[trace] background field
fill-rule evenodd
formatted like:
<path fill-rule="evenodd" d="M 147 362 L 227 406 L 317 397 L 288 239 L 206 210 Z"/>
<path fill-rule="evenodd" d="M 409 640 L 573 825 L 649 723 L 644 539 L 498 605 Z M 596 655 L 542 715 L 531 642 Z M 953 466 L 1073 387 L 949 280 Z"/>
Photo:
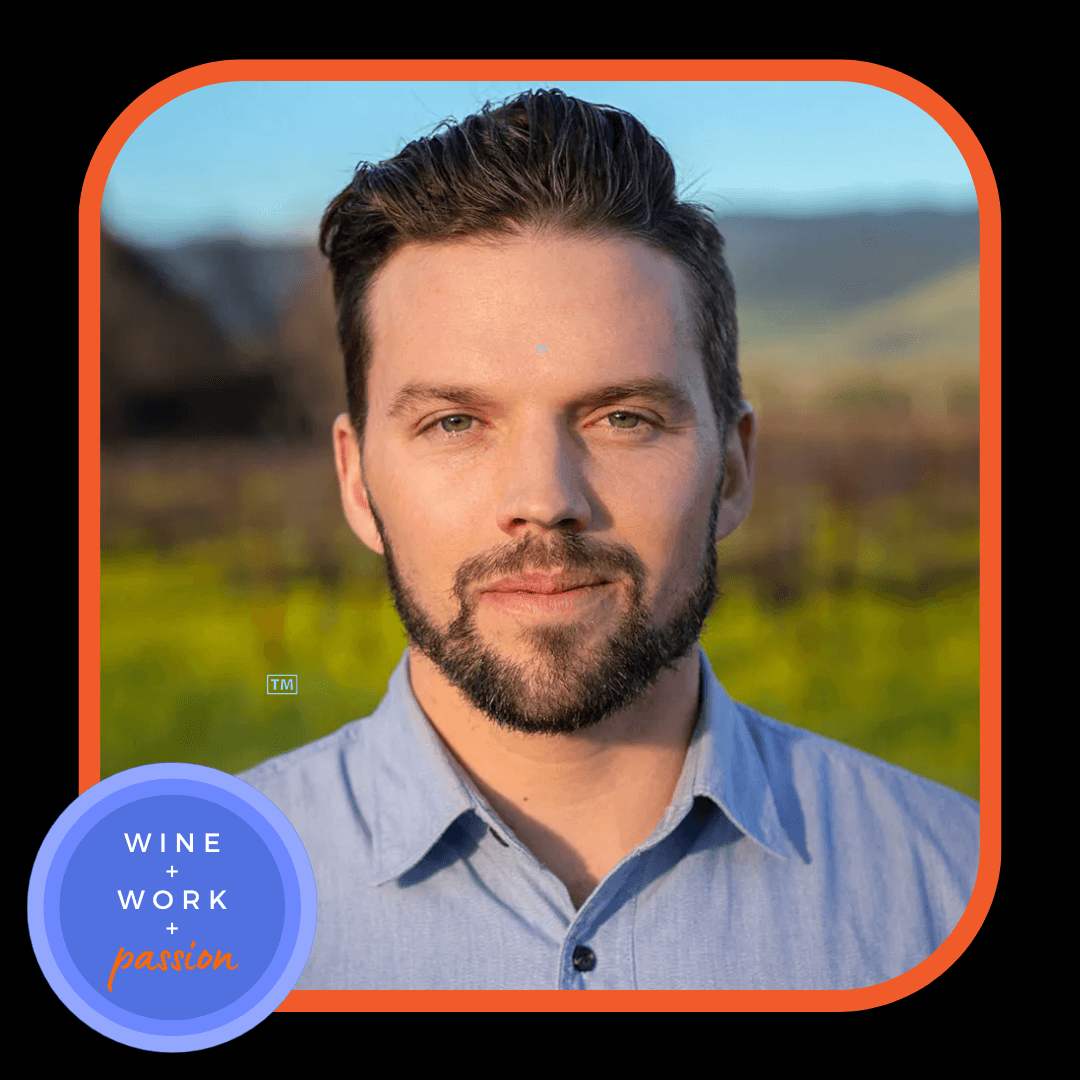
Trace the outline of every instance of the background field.
<path fill-rule="evenodd" d="M 944 215 L 869 215 L 795 223 L 742 220 L 724 226 L 740 292 L 741 352 L 746 394 L 760 416 L 756 501 L 748 523 L 720 547 L 721 589 L 702 643 L 731 695 L 778 719 L 840 739 L 979 798 L 978 219 Z M 330 450 L 328 424 L 345 403 L 325 270 L 311 251 L 229 243 L 137 252 L 106 237 L 103 255 L 102 662 L 102 776 L 152 761 L 182 760 L 235 772 L 336 729 L 375 707 L 406 642 L 382 579 L 381 560 L 365 550 L 343 521 Z M 295 698 L 266 695 L 267 673 L 296 673 L 301 691 Z"/>

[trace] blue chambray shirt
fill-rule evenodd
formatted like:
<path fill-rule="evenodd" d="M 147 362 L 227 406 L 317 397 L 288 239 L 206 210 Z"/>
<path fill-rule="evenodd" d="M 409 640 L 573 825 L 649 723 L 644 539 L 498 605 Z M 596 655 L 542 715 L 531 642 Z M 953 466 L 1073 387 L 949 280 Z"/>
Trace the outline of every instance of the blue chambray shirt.
<path fill-rule="evenodd" d="M 411 691 L 406 650 L 376 711 L 329 736 L 239 774 L 281 808 L 301 837 L 313 865 L 319 901 L 315 944 L 296 989 L 451 990 L 620 989 L 664 990 L 839 989 L 870 986 L 900 975 L 928 957 L 954 929 L 972 895 L 979 859 L 979 804 L 955 791 L 834 741 L 771 719 L 729 698 L 702 652 L 701 710 L 672 802 L 651 836 L 609 872 L 578 911 L 563 884 L 520 843 L 452 758 Z M 573 957 L 591 949 L 591 970 L 577 970 Z"/>

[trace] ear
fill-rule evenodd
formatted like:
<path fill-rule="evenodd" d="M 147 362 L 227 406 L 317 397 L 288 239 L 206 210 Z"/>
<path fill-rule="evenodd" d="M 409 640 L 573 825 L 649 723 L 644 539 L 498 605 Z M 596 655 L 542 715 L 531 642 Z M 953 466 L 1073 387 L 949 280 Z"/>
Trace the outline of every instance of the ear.
<path fill-rule="evenodd" d="M 344 514 L 352 530 L 367 547 L 378 554 L 384 554 L 384 550 L 370 505 L 364 481 L 359 440 L 347 414 L 341 414 L 335 420 L 332 430 L 334 455 Z"/>
<path fill-rule="evenodd" d="M 733 532 L 748 515 L 752 505 L 757 426 L 756 415 L 748 402 L 743 402 L 743 410 L 735 426 L 729 433 L 725 448 L 725 472 L 717 520 L 716 540 L 723 540 Z"/>

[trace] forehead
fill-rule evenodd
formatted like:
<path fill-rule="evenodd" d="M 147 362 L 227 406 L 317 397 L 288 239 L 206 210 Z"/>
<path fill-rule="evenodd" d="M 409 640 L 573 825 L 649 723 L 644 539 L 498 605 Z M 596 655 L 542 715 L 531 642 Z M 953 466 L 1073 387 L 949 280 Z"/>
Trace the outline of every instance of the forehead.
<path fill-rule="evenodd" d="M 562 234 L 531 235 L 480 242 L 475 240 L 405 245 L 382 267 L 369 292 L 368 311 L 373 346 L 369 388 L 372 404 L 384 403 L 405 382 L 451 376 L 515 390 L 549 388 L 552 380 L 565 384 L 656 375 L 679 379 L 689 389 L 705 380 L 694 341 L 692 297 L 685 272 L 671 257 L 629 237 L 584 238 Z"/>

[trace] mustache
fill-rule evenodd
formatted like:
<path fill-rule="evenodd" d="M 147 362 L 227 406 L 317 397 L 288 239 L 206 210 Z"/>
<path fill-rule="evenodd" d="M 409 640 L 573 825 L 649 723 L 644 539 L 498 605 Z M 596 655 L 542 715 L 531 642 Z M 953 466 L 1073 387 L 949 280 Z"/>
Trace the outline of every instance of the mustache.
<path fill-rule="evenodd" d="M 472 557 L 460 565 L 456 573 L 453 591 L 462 607 L 466 607 L 470 586 L 487 580 L 523 574 L 529 571 L 560 571 L 587 570 L 606 577 L 627 576 L 633 581 L 636 593 L 640 594 L 645 576 L 645 567 L 635 552 L 625 545 L 611 544 L 571 533 L 561 532 L 545 538 L 530 534 L 514 545 Z"/>

